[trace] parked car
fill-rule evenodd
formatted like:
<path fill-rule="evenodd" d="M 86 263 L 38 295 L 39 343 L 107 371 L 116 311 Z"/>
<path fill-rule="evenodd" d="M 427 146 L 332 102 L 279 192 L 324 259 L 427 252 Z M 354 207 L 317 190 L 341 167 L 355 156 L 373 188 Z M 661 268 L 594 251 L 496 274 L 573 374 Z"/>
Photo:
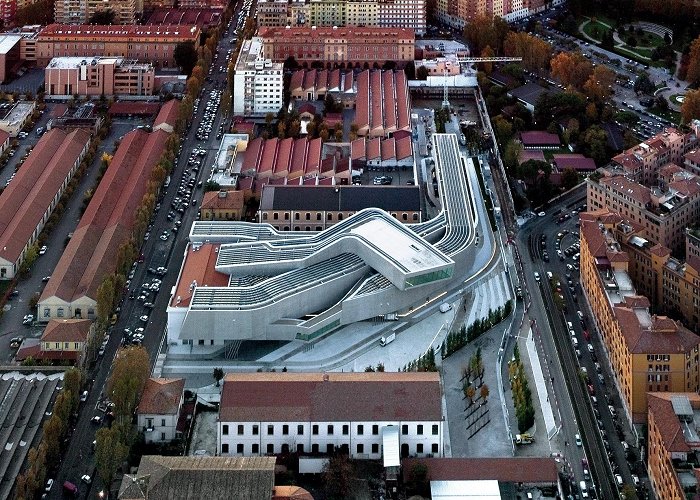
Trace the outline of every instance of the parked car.
<path fill-rule="evenodd" d="M 45 245 L 41 247 L 39 251 L 39 255 L 44 255 L 47 251 L 48 247 Z"/>

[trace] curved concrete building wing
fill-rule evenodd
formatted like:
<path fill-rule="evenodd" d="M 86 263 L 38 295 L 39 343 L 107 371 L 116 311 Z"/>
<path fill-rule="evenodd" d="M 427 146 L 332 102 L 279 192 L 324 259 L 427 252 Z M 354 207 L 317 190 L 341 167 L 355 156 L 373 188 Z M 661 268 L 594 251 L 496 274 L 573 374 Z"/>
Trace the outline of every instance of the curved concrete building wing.
<path fill-rule="evenodd" d="M 382 210 L 370 208 L 361 211 L 319 233 L 279 232 L 269 225 L 238 222 L 194 222 L 190 234 L 191 244 L 186 251 L 185 259 L 168 308 L 168 339 L 170 343 L 224 345 L 245 339 L 272 340 L 312 339 L 342 325 L 407 308 L 439 293 L 460 269 L 466 269 L 473 257 L 469 249 L 475 239 L 476 213 L 470 179 L 466 172 L 467 159 L 460 154 L 456 137 L 452 134 L 434 134 L 432 138 L 434 165 L 443 207 L 439 216 L 419 224 L 405 226 Z"/>

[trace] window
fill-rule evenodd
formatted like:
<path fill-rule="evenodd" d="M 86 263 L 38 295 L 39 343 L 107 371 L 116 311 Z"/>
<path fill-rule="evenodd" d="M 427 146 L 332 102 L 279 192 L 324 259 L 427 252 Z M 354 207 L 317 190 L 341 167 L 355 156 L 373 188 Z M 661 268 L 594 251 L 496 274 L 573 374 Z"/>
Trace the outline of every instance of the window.
<path fill-rule="evenodd" d="M 378 435 L 379 426 L 376 424 L 375 423 L 372 427 L 372 435 Z"/>
<path fill-rule="evenodd" d="M 437 443 L 433 443 L 432 446 L 432 452 L 433 454 L 437 454 L 439 450 L 438 445 Z"/>
<path fill-rule="evenodd" d="M 349 433 L 349 427 L 346 423 L 342 428 L 342 434 L 344 435 L 348 435 Z"/>
<path fill-rule="evenodd" d="M 274 425 L 268 425 L 267 428 L 267 435 L 274 435 Z"/>
<path fill-rule="evenodd" d="M 314 435 L 318 435 L 319 431 L 319 426 L 316 424 L 315 423 L 312 427 L 312 434 Z"/>
<path fill-rule="evenodd" d="M 268 443 L 267 446 L 267 453 L 269 454 L 273 454 L 274 452 L 274 444 L 272 443 Z"/>
<path fill-rule="evenodd" d="M 297 434 L 299 435 L 303 435 L 304 433 L 304 426 L 302 425 L 298 425 L 297 428 Z"/>
<path fill-rule="evenodd" d="M 166 424 L 166 420 L 165 419 L 161 419 L 161 427 L 165 427 Z"/>
<path fill-rule="evenodd" d="M 329 435 L 333 435 L 334 433 L 334 426 L 332 425 L 328 425 L 327 430 L 327 434 Z"/>
<path fill-rule="evenodd" d="M 377 443 L 373 443 L 372 446 L 372 454 L 376 454 L 379 453 L 379 444 Z"/>
<path fill-rule="evenodd" d="M 259 429 L 258 425 L 253 425 L 253 430 L 252 434 L 254 435 L 258 435 L 259 433 Z"/>
<path fill-rule="evenodd" d="M 327 220 L 332 221 L 333 219 L 333 215 L 332 213 L 328 213 L 327 216 Z"/>
<path fill-rule="evenodd" d="M 360 454 L 364 453 L 364 444 L 360 444 L 362 443 L 358 444 L 357 445 L 357 453 Z"/>
<path fill-rule="evenodd" d="M 289 426 L 286 424 L 284 424 L 282 429 L 283 435 L 288 435 L 289 433 Z"/>
<path fill-rule="evenodd" d="M 357 434 L 359 435 L 363 435 L 364 433 L 364 426 L 362 425 L 358 425 L 357 428 Z"/>
<path fill-rule="evenodd" d="M 439 431 L 439 426 L 437 424 L 433 424 L 432 427 L 432 435 L 438 435 Z"/>
<path fill-rule="evenodd" d="M 423 445 L 422 443 L 418 443 L 417 445 L 416 452 L 419 453 L 423 454 Z"/>
<path fill-rule="evenodd" d="M 402 434 L 404 435 L 408 435 L 408 426 L 407 424 L 403 424 L 402 427 Z"/>
<path fill-rule="evenodd" d="M 237 431 L 238 435 L 243 435 L 244 433 L 244 424 L 243 426 L 242 424 L 237 426 Z"/>
<path fill-rule="evenodd" d="M 304 445 L 302 444 L 297 444 L 297 452 L 299 453 L 303 453 L 304 451 Z"/>
<path fill-rule="evenodd" d="M 57 310 L 57 316 L 60 317 L 64 317 L 64 309 L 63 307 L 59 307 Z"/>
<path fill-rule="evenodd" d="M 222 434 L 224 435 L 228 435 L 229 431 L 229 426 L 226 424 L 225 423 L 222 427 Z"/>
<path fill-rule="evenodd" d="M 222 454 L 226 454 L 229 453 L 229 446 L 227 443 L 223 443 L 225 444 L 222 444 L 222 448 L 221 450 Z"/>
<path fill-rule="evenodd" d="M 259 446 L 256 442 L 255 444 L 252 444 L 251 452 L 254 454 L 258 454 L 259 452 Z"/>
<path fill-rule="evenodd" d="M 51 312 L 50 308 L 46 307 L 48 308 L 44 308 L 44 313 L 43 311 L 44 318 L 49 318 L 51 314 Z M 4 268 L 3 269 L 4 271 Z"/>
<path fill-rule="evenodd" d="M 312 444 L 312 453 L 318 453 L 319 451 L 319 445 L 317 444 Z"/>
<path fill-rule="evenodd" d="M 239 454 L 243 454 L 244 452 L 244 445 L 242 443 L 238 443 L 237 446 L 237 451 L 235 451 Z"/>
<path fill-rule="evenodd" d="M 417 426 L 417 434 L 419 435 L 423 435 L 423 426 L 424 425 L 420 424 L 418 425 Z"/>
<path fill-rule="evenodd" d="M 333 454 L 335 450 L 333 444 L 327 444 L 327 448 L 326 453 L 329 454 Z"/>
<path fill-rule="evenodd" d="M 322 216 L 321 213 L 317 213 L 316 216 L 317 214 L 316 220 L 319 221 L 320 221 Z"/>

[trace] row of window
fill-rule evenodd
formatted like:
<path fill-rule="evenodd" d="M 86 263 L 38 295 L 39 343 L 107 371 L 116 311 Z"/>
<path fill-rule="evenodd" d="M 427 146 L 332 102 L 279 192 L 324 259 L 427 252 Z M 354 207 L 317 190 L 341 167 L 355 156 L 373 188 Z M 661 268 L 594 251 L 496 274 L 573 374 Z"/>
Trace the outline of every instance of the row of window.
<path fill-rule="evenodd" d="M 356 429 L 356 435 L 364 435 L 365 427 L 363 424 L 357 424 Z M 327 435 L 334 435 L 335 431 L 335 424 L 328 424 L 326 430 Z M 237 424 L 237 435 L 245 435 L 245 424 Z M 416 424 L 416 435 L 424 435 L 424 424 Z M 275 435 L 275 425 L 270 423 L 267 427 L 267 435 Z M 349 435 L 350 428 L 348 424 L 343 424 L 341 428 L 342 435 Z M 379 435 L 379 425 L 373 423 L 371 430 L 371 435 Z M 282 424 L 282 435 L 289 435 L 290 427 L 288 424 Z M 222 424 L 222 435 L 229 435 L 230 428 L 228 424 Z M 432 435 L 439 435 L 439 425 L 433 424 L 431 428 Z M 312 424 L 312 435 L 319 435 L 319 424 Z M 408 435 L 409 431 L 409 424 L 403 424 L 401 431 L 403 435 Z M 304 435 L 304 425 L 297 425 L 297 430 L 296 435 Z M 259 435 L 259 426 L 255 423 L 252 427 L 252 435 Z"/>
<path fill-rule="evenodd" d="M 326 217 L 328 221 L 334 221 L 334 213 L 328 212 Z M 408 213 L 402 213 L 400 218 L 404 221 L 408 221 Z M 273 212 L 272 216 L 273 220 L 279 220 L 279 212 Z M 318 211 L 316 214 L 316 221 L 322 221 L 322 214 Z M 337 221 L 342 221 L 344 217 L 343 213 L 337 213 Z M 412 221 L 418 221 L 418 213 L 412 213 Z M 290 216 L 289 212 L 284 212 L 284 220 L 289 220 Z M 305 215 L 305 220 L 311 220 L 311 213 L 307 212 Z M 294 216 L 294 220 L 300 220 L 300 213 L 296 212 Z M 268 220 L 268 213 L 263 211 L 263 220 Z M 398 219 L 399 217 L 397 213 L 390 213 L 393 217 Z M 353 216 L 353 213 L 348 214 Z"/>
<path fill-rule="evenodd" d="M 266 454 L 283 453 L 288 453 L 290 450 L 288 444 L 282 444 L 277 449 L 273 443 L 266 444 Z M 257 442 L 250 445 L 250 453 L 255 455 L 260 453 L 260 446 Z M 237 443 L 235 453 L 241 455 L 246 453 L 244 443 Z M 370 450 L 373 455 L 379 454 L 380 448 L 378 443 L 372 443 Z M 355 450 L 357 454 L 365 454 L 365 445 L 362 443 L 358 443 Z M 423 443 L 417 443 L 415 453 L 420 454 L 426 453 Z M 221 453 L 226 454 L 230 453 L 231 449 L 228 443 L 223 443 L 221 447 Z M 333 444 L 327 444 L 325 452 L 329 454 L 334 453 L 336 446 Z M 321 453 L 319 444 L 315 443 L 311 445 L 311 453 Z M 439 447 L 438 443 L 431 443 L 431 453 L 435 454 L 439 453 Z M 304 444 L 296 444 L 296 451 L 299 453 L 305 453 Z M 349 446 L 346 444 L 340 447 L 348 451 Z"/>

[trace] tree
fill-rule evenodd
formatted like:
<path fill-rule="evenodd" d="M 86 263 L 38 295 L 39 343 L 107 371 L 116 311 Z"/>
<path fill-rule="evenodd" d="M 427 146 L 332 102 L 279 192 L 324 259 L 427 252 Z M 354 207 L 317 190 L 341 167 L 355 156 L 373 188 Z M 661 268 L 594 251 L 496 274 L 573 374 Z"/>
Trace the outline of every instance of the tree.
<path fill-rule="evenodd" d="M 484 402 L 486 402 L 488 397 L 490 393 L 490 391 L 487 385 L 483 383 L 480 389 L 480 395 Z"/>
<path fill-rule="evenodd" d="M 128 448 L 120 439 L 119 429 L 115 426 L 111 428 L 103 427 L 96 432 L 95 457 L 97 472 L 103 483 L 109 487 L 111 484 L 115 474 L 128 455 Z"/>
<path fill-rule="evenodd" d="M 486 46 L 490 46 L 496 54 L 502 54 L 504 41 L 510 30 L 509 26 L 505 20 L 499 16 L 477 15 L 464 27 L 464 36 L 475 54 L 479 54 Z"/>
<path fill-rule="evenodd" d="M 503 116 L 499 115 L 492 120 L 492 127 L 498 143 L 501 148 L 503 148 L 511 138 L 513 134 L 513 129 L 512 124 L 507 121 Z"/>
<path fill-rule="evenodd" d="M 404 72 L 406 76 L 406 79 L 410 80 L 414 80 L 415 78 L 415 70 L 416 72 L 415 63 L 412 61 L 408 61 L 404 67 Z"/>
<path fill-rule="evenodd" d="M 109 25 L 114 24 L 115 16 L 115 12 L 111 9 L 106 9 L 97 11 L 92 14 L 89 19 L 89 24 L 100 25 Z"/>
<path fill-rule="evenodd" d="M 700 90 L 690 90 L 685 94 L 681 109 L 682 120 L 685 124 L 690 123 L 692 119 L 696 119 L 700 118 Z"/>
<path fill-rule="evenodd" d="M 429 497 L 430 493 L 430 483 L 428 477 L 428 471 L 426 465 L 420 462 L 416 462 L 411 468 L 409 472 L 409 482 L 408 486 L 414 494 L 424 497 Z"/>
<path fill-rule="evenodd" d="M 551 59 L 550 64 L 552 77 L 558 80 L 565 86 L 572 86 L 577 89 L 581 89 L 590 76 L 593 70 L 592 64 L 579 52 L 561 52 Z"/>
<path fill-rule="evenodd" d="M 599 65 L 593 69 L 592 73 L 584 84 L 583 89 L 585 95 L 595 102 L 601 102 L 607 99 L 611 94 L 616 77 L 614 72 L 604 65 Z"/>
<path fill-rule="evenodd" d="M 429 76 L 429 71 L 425 66 L 421 65 L 416 70 L 416 79 L 419 80 L 427 80 L 428 74 Z"/>
<path fill-rule="evenodd" d="M 148 354 L 144 348 L 134 346 L 120 349 L 114 361 L 112 374 L 107 382 L 106 392 L 114 403 L 114 412 L 119 423 L 130 418 L 137 405 L 146 382 L 150 374 L 150 364 Z"/>
<path fill-rule="evenodd" d="M 495 56 L 493 49 L 488 45 L 481 51 L 481 57 L 487 58 L 491 58 Z M 481 64 L 483 70 L 486 75 L 490 75 L 492 71 L 493 67 L 493 63 L 489 62 Z"/>
<path fill-rule="evenodd" d="M 469 385 L 465 392 L 465 396 L 468 398 L 469 402 L 469 406 L 472 406 L 474 397 L 475 397 L 476 391 L 476 390 L 473 385 Z"/>
<path fill-rule="evenodd" d="M 349 460 L 347 455 L 343 454 L 334 454 L 323 467 L 322 476 L 328 498 L 332 500 L 337 499 L 339 500 L 348 498 L 351 490 L 351 483 L 354 472 L 352 465 Z"/>
<path fill-rule="evenodd" d="M 99 321 L 105 323 L 109 317 L 112 310 L 112 305 L 114 301 L 115 292 L 114 285 L 114 281 L 112 275 L 107 275 L 98 288 L 97 293 L 97 313 Z"/>
<path fill-rule="evenodd" d="M 216 386 L 218 387 L 220 386 L 220 382 L 223 378 L 224 376 L 224 372 L 222 368 L 218 367 L 213 369 L 213 378 L 214 378 L 216 382 Z"/>
<path fill-rule="evenodd" d="M 577 185 L 579 181 L 579 177 L 577 173 L 573 168 L 567 168 L 563 171 L 561 179 L 562 185 L 565 190 L 568 190 L 572 188 Z"/>
<path fill-rule="evenodd" d="M 585 154 L 595 160 L 596 164 L 603 165 L 607 160 L 607 153 L 606 149 L 607 145 L 607 136 L 604 130 L 597 125 L 593 125 L 586 130 L 582 135 L 579 143 Z"/>
<path fill-rule="evenodd" d="M 384 372 L 385 370 L 385 365 L 381 362 L 377 364 L 376 371 L 379 372 Z"/>
<path fill-rule="evenodd" d="M 83 373 L 79 368 L 71 367 L 64 374 L 63 384 L 64 386 L 64 391 L 68 392 L 69 391 L 71 395 L 71 413 L 78 409 L 79 401 L 80 390 L 83 382 Z"/>
<path fill-rule="evenodd" d="M 198 59 L 197 52 L 192 42 L 188 41 L 189 42 L 181 42 L 176 45 L 173 51 L 173 57 L 176 63 L 180 68 L 183 73 L 189 76 L 196 64 Z"/>
<path fill-rule="evenodd" d="M 700 35 L 691 44 L 689 50 L 687 61 L 688 61 L 686 75 L 686 80 L 692 84 L 700 82 Z"/>
<path fill-rule="evenodd" d="M 548 67 L 552 54 L 552 46 L 547 42 L 524 31 L 520 32 L 511 31 L 507 35 L 504 42 L 504 52 L 506 56 L 523 58 L 522 66 L 531 71 L 538 72 Z"/>
<path fill-rule="evenodd" d="M 630 484 L 624 484 L 621 490 L 621 495 L 624 500 L 637 500 L 638 496 L 636 490 L 634 486 Z"/>
<path fill-rule="evenodd" d="M 651 94 L 654 92 L 655 88 L 654 84 L 651 81 L 648 74 L 646 72 L 642 72 L 635 81 L 634 86 L 634 91 L 638 94 Z"/>
<path fill-rule="evenodd" d="M 516 141 L 510 140 L 506 145 L 504 153 L 503 158 L 504 165 L 511 176 L 515 176 L 516 175 L 519 164 L 520 155 L 523 149 L 521 143 Z"/>

